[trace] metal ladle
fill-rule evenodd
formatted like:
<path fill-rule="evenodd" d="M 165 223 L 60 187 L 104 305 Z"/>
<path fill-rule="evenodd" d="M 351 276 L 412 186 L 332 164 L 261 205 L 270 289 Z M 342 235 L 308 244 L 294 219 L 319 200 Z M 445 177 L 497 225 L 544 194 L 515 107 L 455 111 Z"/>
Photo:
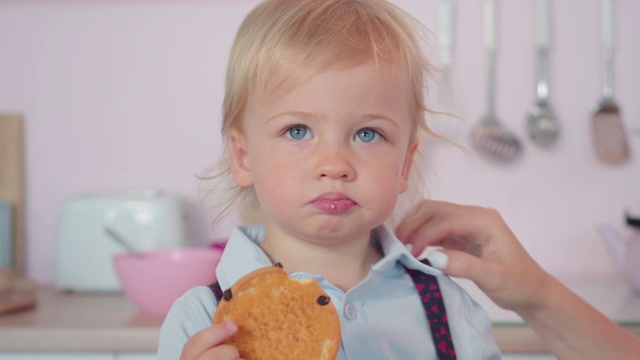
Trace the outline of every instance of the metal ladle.
<path fill-rule="evenodd" d="M 537 71 L 536 102 L 529 112 L 527 117 L 526 128 L 528 134 L 533 142 L 542 147 L 547 147 L 552 145 L 557 141 L 560 130 L 560 125 L 553 113 L 549 104 L 548 79 L 549 19 L 548 0 L 536 0 L 536 14 L 535 14 L 537 49 Z"/>

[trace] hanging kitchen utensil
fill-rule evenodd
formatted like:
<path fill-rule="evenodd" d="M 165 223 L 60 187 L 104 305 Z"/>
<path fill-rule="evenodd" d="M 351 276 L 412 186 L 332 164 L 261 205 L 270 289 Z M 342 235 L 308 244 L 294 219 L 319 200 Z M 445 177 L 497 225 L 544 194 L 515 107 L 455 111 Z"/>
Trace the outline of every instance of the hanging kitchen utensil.
<path fill-rule="evenodd" d="M 537 73 L 536 96 L 536 102 L 530 110 L 527 118 L 526 127 L 527 132 L 531 140 L 540 147 L 548 147 L 554 144 L 558 137 L 560 130 L 560 125 L 558 121 L 555 117 L 549 102 L 548 66 L 549 44 L 549 0 L 536 0 L 535 19 L 535 27 L 537 54 Z"/>
<path fill-rule="evenodd" d="M 450 67 L 452 60 L 453 36 L 453 0 L 440 0 L 437 7 L 438 19 L 438 35 L 440 54 L 440 66 L 443 71 L 447 71 Z"/>
<path fill-rule="evenodd" d="M 471 143 L 478 152 L 493 159 L 503 162 L 511 162 L 518 158 L 522 152 L 522 145 L 519 139 L 505 126 L 498 119 L 495 112 L 495 98 L 496 56 L 497 51 L 496 42 L 496 5 L 495 0 L 485 0 L 484 9 L 484 30 L 487 89 L 486 99 L 487 103 L 487 113 L 481 120 L 472 130 L 471 137 Z"/>
<path fill-rule="evenodd" d="M 461 122 L 456 122 L 455 116 L 458 115 L 458 106 L 453 84 L 453 75 L 451 67 L 453 55 L 452 56 L 453 42 L 453 0 L 439 0 L 437 6 L 437 13 L 438 61 L 438 70 L 437 85 L 433 90 L 433 107 L 434 113 L 427 117 L 428 125 L 432 131 L 441 136 L 448 139 L 454 139 L 458 137 L 455 133 L 459 133 Z"/>
<path fill-rule="evenodd" d="M 614 23 L 613 4 L 612 0 L 602 0 L 601 16 L 603 70 L 602 75 L 602 97 L 595 111 L 592 116 L 591 124 L 592 128 L 592 138 L 596 154 L 599 160 L 607 164 L 619 164 L 623 163 L 629 159 L 630 153 L 623 122 L 618 105 L 614 100 Z"/>

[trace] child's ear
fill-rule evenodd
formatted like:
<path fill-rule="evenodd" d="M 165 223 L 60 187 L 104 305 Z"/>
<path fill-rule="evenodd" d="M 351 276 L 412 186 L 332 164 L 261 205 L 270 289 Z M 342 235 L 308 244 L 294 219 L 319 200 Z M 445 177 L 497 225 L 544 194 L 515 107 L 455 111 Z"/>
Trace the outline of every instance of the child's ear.
<path fill-rule="evenodd" d="M 248 187 L 253 184 L 250 164 L 249 163 L 246 138 L 239 129 L 229 129 L 228 137 L 229 135 L 229 163 L 231 172 L 236 183 L 241 187 Z"/>
<path fill-rule="evenodd" d="M 401 179 L 399 191 L 400 194 L 408 190 L 410 173 L 412 168 L 415 154 L 418 148 L 418 140 L 414 139 L 409 147 L 408 147 L 403 166 L 401 174 Z"/>

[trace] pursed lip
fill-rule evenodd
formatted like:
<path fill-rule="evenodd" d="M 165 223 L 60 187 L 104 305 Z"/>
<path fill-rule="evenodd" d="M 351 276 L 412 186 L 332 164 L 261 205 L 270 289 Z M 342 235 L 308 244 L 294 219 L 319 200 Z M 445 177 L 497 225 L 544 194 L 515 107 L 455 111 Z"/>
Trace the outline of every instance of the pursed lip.
<path fill-rule="evenodd" d="M 328 192 L 322 194 L 310 202 L 314 207 L 323 212 L 329 214 L 341 214 L 347 212 L 357 205 L 357 203 L 346 195 L 342 193 L 338 192 Z"/>

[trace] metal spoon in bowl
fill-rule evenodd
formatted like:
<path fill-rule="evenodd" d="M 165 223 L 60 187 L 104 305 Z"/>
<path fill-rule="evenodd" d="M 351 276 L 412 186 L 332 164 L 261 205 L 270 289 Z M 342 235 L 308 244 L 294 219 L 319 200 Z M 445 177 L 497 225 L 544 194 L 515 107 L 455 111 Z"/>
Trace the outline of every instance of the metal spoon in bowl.
<path fill-rule="evenodd" d="M 519 139 L 507 128 L 499 121 L 495 113 L 495 83 L 496 41 L 495 0 L 485 0 L 484 12 L 485 38 L 485 49 L 487 73 L 487 113 L 481 120 L 472 130 L 471 137 L 471 143 L 480 153 L 498 161 L 505 162 L 510 162 L 519 157 L 522 152 L 522 145 Z"/>
<path fill-rule="evenodd" d="M 142 253 L 137 249 L 131 245 L 131 243 L 118 233 L 115 229 L 108 225 L 105 225 L 104 230 L 107 235 L 118 244 L 123 247 L 130 253 L 137 257 L 143 257 Z"/>
<path fill-rule="evenodd" d="M 542 147 L 547 147 L 554 144 L 558 137 L 560 130 L 560 125 L 553 113 L 549 104 L 548 97 L 548 60 L 549 38 L 549 17 L 548 0 L 536 0 L 536 10 L 535 19 L 537 50 L 537 71 L 536 102 L 529 112 L 527 118 L 526 129 L 529 136 L 533 142 Z"/>

